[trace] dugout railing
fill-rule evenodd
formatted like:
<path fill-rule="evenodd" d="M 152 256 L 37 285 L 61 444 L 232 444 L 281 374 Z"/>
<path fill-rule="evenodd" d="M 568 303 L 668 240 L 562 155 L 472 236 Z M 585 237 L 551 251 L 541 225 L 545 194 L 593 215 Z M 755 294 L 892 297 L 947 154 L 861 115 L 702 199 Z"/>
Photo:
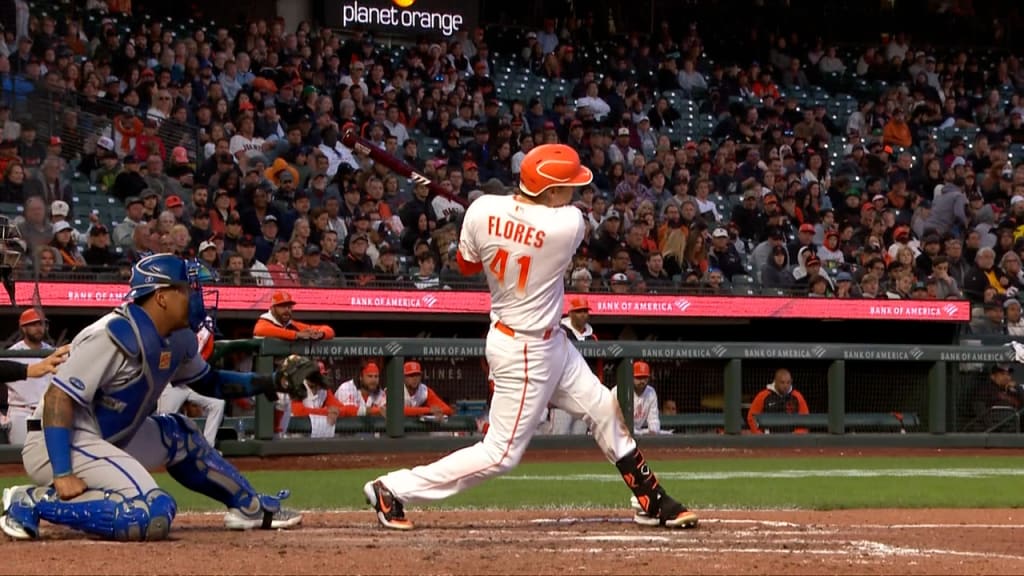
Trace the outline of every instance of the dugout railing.
<path fill-rule="evenodd" d="M 635 359 L 650 362 L 654 376 L 652 383 L 661 399 L 677 403 L 677 414 L 661 414 L 662 428 L 679 436 L 715 435 L 734 437 L 747 433 L 746 412 L 751 398 L 771 381 L 776 368 L 787 368 L 793 374 L 794 385 L 807 399 L 811 414 L 764 414 L 757 420 L 761 428 L 783 430 L 797 427 L 834 436 L 871 433 L 936 434 L 993 432 L 985 427 L 970 429 L 969 425 L 977 419 L 971 408 L 979 386 L 987 385 L 987 368 L 994 362 L 1013 362 L 1014 351 L 1007 345 L 917 346 L 781 343 L 611 341 L 576 343 L 585 357 L 594 363 L 606 386 L 617 386 L 618 399 L 631 429 L 633 412 L 632 364 Z M 322 360 L 334 371 L 335 384 L 355 376 L 359 366 L 371 359 L 380 364 L 388 404 L 383 417 L 339 418 L 335 431 L 342 436 L 399 438 L 426 434 L 464 436 L 479 435 L 479 419 L 486 410 L 487 389 L 483 340 L 447 339 L 349 339 L 316 342 L 291 342 L 269 339 L 219 341 L 211 363 L 261 372 L 272 371 L 275 360 L 290 354 L 301 354 Z M 403 362 L 415 359 L 428 371 L 438 364 L 446 368 L 433 371 L 432 387 L 457 410 L 451 418 L 435 420 L 404 416 Z M 252 415 L 229 418 L 224 425 L 227 437 L 240 433 L 256 441 L 271 441 L 274 436 L 273 404 L 259 396 Z M 309 433 L 310 420 L 293 417 L 288 432 L 300 436 Z M 34 354 L 4 350 L 0 356 L 25 356 Z"/>

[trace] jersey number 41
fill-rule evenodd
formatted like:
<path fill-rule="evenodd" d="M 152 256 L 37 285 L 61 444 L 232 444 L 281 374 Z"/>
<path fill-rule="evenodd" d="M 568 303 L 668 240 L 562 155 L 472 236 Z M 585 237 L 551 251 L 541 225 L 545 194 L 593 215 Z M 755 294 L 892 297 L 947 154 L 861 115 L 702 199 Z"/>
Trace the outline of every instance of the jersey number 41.
<path fill-rule="evenodd" d="M 504 286 L 509 263 L 510 255 L 507 250 L 499 248 L 488 266 L 489 269 L 500 285 Z M 532 256 L 525 255 L 515 258 L 514 262 L 519 268 L 515 289 L 517 296 L 522 297 L 526 296 L 526 288 L 529 276 L 532 260 Z"/>

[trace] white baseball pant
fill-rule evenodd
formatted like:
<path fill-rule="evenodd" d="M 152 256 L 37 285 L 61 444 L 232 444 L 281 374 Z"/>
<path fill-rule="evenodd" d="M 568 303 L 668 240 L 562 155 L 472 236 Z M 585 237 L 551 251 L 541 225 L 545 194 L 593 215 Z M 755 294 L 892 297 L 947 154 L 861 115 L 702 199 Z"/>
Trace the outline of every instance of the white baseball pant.
<path fill-rule="evenodd" d="M 550 415 L 550 434 L 555 435 L 584 435 L 588 432 L 587 424 L 580 418 L 575 417 L 564 410 L 557 408 L 552 408 Z"/>
<path fill-rule="evenodd" d="M 186 401 L 198 405 L 203 411 L 205 416 L 204 437 L 211 446 L 215 446 L 217 433 L 223 421 L 225 409 L 225 400 L 204 396 L 197 393 L 187 386 L 167 386 L 158 400 L 157 412 L 161 414 L 171 414 L 179 412 Z"/>
<path fill-rule="evenodd" d="M 557 328 L 549 332 L 550 339 L 522 334 L 510 336 L 492 326 L 486 341 L 486 356 L 495 384 L 489 415 L 489 429 L 481 442 L 455 452 L 433 463 L 411 469 L 400 469 L 379 479 L 403 503 L 412 503 L 443 499 L 511 470 L 518 464 L 549 403 L 576 417 L 582 417 L 593 433 L 595 440 L 609 461 L 615 463 L 635 450 L 636 444 L 626 427 L 618 402 L 609 390 L 600 383 L 576 348 L 572 346 L 562 330 Z"/>
<path fill-rule="evenodd" d="M 10 405 L 7 414 L 9 420 L 10 426 L 8 430 L 8 440 L 11 445 L 24 445 L 27 434 L 27 421 L 35 411 L 35 407 L 20 406 Z"/>

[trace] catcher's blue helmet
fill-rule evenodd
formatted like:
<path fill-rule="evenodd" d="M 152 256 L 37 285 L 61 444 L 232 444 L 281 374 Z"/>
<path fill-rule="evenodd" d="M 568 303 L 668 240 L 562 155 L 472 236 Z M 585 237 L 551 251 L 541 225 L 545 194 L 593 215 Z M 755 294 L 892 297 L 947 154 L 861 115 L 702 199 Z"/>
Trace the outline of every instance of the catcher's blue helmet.
<path fill-rule="evenodd" d="M 177 286 L 190 288 L 189 305 L 189 325 L 194 330 L 199 330 L 207 320 L 207 314 L 201 280 L 202 265 L 193 260 L 187 261 L 173 254 L 166 253 L 151 255 L 141 259 L 133 267 L 129 283 L 130 289 L 126 298 L 133 301 L 152 293 L 161 288 Z"/>

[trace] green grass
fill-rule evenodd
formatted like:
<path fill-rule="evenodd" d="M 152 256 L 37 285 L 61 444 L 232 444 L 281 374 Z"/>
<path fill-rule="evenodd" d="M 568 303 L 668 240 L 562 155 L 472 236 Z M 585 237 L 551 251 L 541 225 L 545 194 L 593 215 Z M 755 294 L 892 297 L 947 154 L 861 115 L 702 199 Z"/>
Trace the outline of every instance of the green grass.
<path fill-rule="evenodd" d="M 716 459 L 652 462 L 668 491 L 693 508 L 798 508 L 802 509 L 968 507 L 1024 507 L 1024 493 L 1019 489 L 1024 475 L 1024 458 L 976 457 Z M 578 508 L 597 507 L 626 508 L 629 492 L 608 463 L 525 463 L 506 477 L 490 480 L 471 490 L 433 506 L 439 508 Z M 258 489 L 273 492 L 288 487 L 293 493 L 288 505 L 302 509 L 358 509 L 364 507 L 361 490 L 364 482 L 388 471 L 359 469 L 330 471 L 278 471 L 252 472 L 247 475 Z M 158 482 L 176 497 L 182 510 L 220 510 L 221 505 L 182 488 L 165 475 L 157 475 Z"/>

